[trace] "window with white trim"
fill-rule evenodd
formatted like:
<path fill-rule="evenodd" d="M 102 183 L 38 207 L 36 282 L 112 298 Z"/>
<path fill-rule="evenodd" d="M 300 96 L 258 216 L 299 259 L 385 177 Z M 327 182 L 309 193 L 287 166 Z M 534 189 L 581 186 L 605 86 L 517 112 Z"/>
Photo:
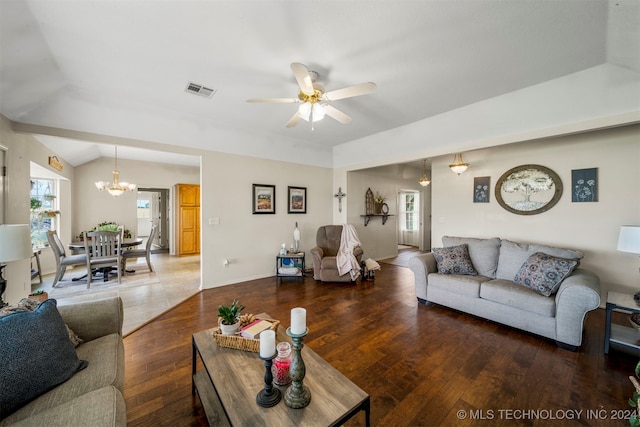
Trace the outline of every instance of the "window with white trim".
<path fill-rule="evenodd" d="M 48 242 L 46 234 L 47 230 L 56 230 L 59 214 L 57 198 L 57 181 L 52 179 L 36 178 L 31 177 L 30 205 L 30 220 L 31 238 L 33 246 L 38 247 L 44 246 Z"/>
<path fill-rule="evenodd" d="M 400 204 L 401 230 L 416 231 L 419 229 L 419 193 L 401 193 Z"/>

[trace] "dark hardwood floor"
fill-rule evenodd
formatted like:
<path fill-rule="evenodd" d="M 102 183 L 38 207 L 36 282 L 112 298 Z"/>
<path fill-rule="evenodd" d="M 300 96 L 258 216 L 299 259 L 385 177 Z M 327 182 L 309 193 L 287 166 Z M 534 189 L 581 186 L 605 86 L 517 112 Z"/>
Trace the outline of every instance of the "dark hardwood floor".
<path fill-rule="evenodd" d="M 371 396 L 371 421 L 373 426 L 514 426 L 555 426 L 559 425 L 626 426 L 629 407 L 627 401 L 634 391 L 627 377 L 633 372 L 638 357 L 612 350 L 608 356 L 603 355 L 604 309 L 588 313 L 583 344 L 578 353 L 560 349 L 554 342 L 439 306 L 417 304 L 415 296 L 412 272 L 406 268 L 381 262 L 382 270 L 377 272 L 375 281 L 356 284 L 322 284 L 307 276 L 304 282 L 285 279 L 278 285 L 273 277 L 203 291 L 125 338 L 126 361 L 124 394 L 129 426 L 198 426 L 207 424 L 198 399 L 191 396 L 191 334 L 217 325 L 217 306 L 237 298 L 246 306 L 245 313 L 266 312 L 286 325 L 290 323 L 290 309 L 297 306 L 305 307 L 310 331 L 304 342 Z M 348 425 L 364 425 L 364 414 L 358 414 Z"/>

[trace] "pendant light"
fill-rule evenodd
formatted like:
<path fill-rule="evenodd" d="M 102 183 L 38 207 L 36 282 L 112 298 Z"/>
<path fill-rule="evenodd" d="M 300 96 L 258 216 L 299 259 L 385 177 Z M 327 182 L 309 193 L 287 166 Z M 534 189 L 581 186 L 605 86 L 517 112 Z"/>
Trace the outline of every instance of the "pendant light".
<path fill-rule="evenodd" d="M 423 172 L 422 176 L 419 181 L 418 181 L 421 186 L 425 187 L 429 185 L 431 181 L 428 179 L 427 174 L 427 159 L 424 159 L 423 162 Z"/>
<path fill-rule="evenodd" d="M 113 171 L 113 182 L 105 182 L 101 181 L 95 182 L 97 189 L 101 191 L 108 191 L 111 195 L 116 197 L 122 194 L 126 191 L 134 191 L 136 188 L 136 184 L 125 182 L 119 182 L 119 172 L 117 166 L 117 146 L 115 146 L 115 167 Z"/>
<path fill-rule="evenodd" d="M 454 159 L 453 164 L 449 165 L 450 169 L 455 173 L 459 175 L 464 172 L 465 172 L 469 165 L 468 163 L 464 163 L 462 159 L 462 155 L 461 153 L 457 153 L 454 157 Z"/>

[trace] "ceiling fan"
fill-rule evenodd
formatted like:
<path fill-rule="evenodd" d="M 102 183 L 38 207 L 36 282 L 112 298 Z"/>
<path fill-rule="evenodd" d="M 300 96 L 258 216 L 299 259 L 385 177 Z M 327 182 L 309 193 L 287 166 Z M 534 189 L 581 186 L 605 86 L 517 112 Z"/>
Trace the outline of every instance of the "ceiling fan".
<path fill-rule="evenodd" d="M 337 100 L 368 94 L 372 92 L 376 89 L 376 84 L 372 82 L 365 83 L 327 92 L 316 81 L 318 77 L 318 73 L 308 70 L 306 66 L 300 63 L 291 63 L 291 69 L 299 86 L 300 90 L 297 98 L 264 98 L 248 99 L 247 102 L 252 103 L 299 103 L 301 104 L 296 112 L 286 125 L 289 128 L 294 126 L 302 119 L 310 122 L 313 130 L 313 122 L 321 120 L 327 115 L 332 118 L 343 124 L 349 124 L 352 119 L 348 115 L 329 104 Z"/>

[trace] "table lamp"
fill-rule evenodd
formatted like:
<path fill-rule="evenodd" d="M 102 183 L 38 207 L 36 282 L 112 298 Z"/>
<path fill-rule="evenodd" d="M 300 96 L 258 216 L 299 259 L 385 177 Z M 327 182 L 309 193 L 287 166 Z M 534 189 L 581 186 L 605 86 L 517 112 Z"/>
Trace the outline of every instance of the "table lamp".
<path fill-rule="evenodd" d="M 617 249 L 618 251 L 636 254 L 640 254 L 640 226 L 625 225 L 620 227 L 619 237 L 618 242 Z M 640 291 L 634 295 L 634 299 L 636 303 L 640 306 Z"/>
<path fill-rule="evenodd" d="M 0 307 L 8 305 L 3 301 L 2 296 L 6 289 L 7 283 L 3 275 L 3 269 L 6 265 L 6 263 L 23 259 L 27 259 L 31 257 L 33 253 L 30 235 L 30 228 L 28 224 L 6 224 L 0 226 Z"/>

